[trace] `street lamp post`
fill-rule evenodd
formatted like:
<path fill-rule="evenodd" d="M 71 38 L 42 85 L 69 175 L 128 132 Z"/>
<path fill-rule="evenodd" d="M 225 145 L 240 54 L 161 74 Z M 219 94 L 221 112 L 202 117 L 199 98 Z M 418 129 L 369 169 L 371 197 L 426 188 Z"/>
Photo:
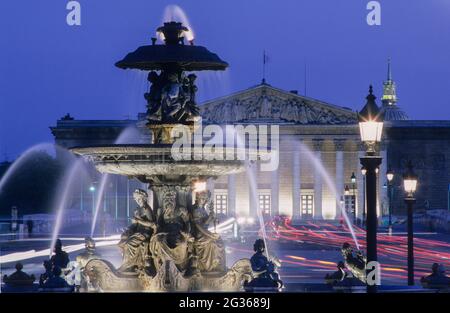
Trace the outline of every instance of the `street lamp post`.
<path fill-rule="evenodd" d="M 376 97 L 373 94 L 373 88 L 370 86 L 366 104 L 358 115 L 359 124 L 361 139 L 365 144 L 367 148 L 365 157 L 360 158 L 361 164 L 366 170 L 366 207 L 367 211 L 366 232 L 367 258 L 367 263 L 373 262 L 377 262 L 377 212 L 376 208 L 377 200 L 377 181 L 376 172 L 382 161 L 382 158 L 376 154 L 376 146 L 381 140 L 383 125 L 383 120 L 381 112 L 375 102 Z M 373 293 L 377 291 L 377 287 L 375 283 L 367 283 L 367 293 Z"/>
<path fill-rule="evenodd" d="M 352 193 L 353 198 L 352 202 L 353 218 L 353 222 L 356 226 L 357 222 L 356 207 L 356 195 L 355 191 L 356 187 L 355 188 L 356 181 L 356 177 L 354 172 L 352 172 L 351 179 L 352 186 L 352 190 L 353 194 Z"/>
<path fill-rule="evenodd" d="M 394 174 L 390 167 L 389 168 L 386 174 L 387 180 L 388 203 L 388 215 L 389 219 L 388 224 L 389 224 L 388 231 L 389 235 L 392 235 L 392 181 L 394 177 Z"/>
<path fill-rule="evenodd" d="M 403 177 L 404 183 L 404 187 L 406 194 L 405 200 L 407 207 L 407 247 L 408 252 L 407 256 L 408 268 L 408 285 L 414 285 L 414 258 L 413 235 L 413 206 L 416 200 L 414 195 L 417 187 L 417 182 L 418 178 L 413 171 L 413 167 L 411 161 L 408 161 L 408 167 L 407 171 Z"/>
<path fill-rule="evenodd" d="M 365 182 L 367 170 L 363 167 L 361 167 L 361 173 L 363 177 L 363 192 L 362 197 L 363 195 L 362 208 L 362 217 L 361 226 L 363 227 L 365 226 L 366 216 L 366 203 L 365 205 L 366 197 L 366 189 Z"/>

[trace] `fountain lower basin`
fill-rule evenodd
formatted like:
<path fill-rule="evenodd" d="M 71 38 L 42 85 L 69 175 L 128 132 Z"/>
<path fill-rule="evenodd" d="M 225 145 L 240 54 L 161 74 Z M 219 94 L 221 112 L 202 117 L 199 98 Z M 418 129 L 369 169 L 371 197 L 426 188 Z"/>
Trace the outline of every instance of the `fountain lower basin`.
<path fill-rule="evenodd" d="M 264 154 L 260 151 L 242 148 L 228 147 L 221 148 L 220 153 L 222 157 L 218 157 L 219 152 L 206 152 L 205 149 L 192 149 L 193 151 L 189 153 L 184 153 L 182 159 L 177 158 L 180 154 L 174 153 L 172 144 L 142 144 L 140 145 L 112 145 L 85 147 L 75 147 L 70 150 L 76 154 L 84 157 L 93 163 L 99 172 L 103 173 L 123 175 L 130 177 L 144 178 L 161 175 L 168 176 L 174 175 L 179 176 L 214 177 L 231 174 L 239 173 L 245 171 L 245 165 L 244 161 L 240 159 L 244 155 L 249 159 L 258 159 Z"/>

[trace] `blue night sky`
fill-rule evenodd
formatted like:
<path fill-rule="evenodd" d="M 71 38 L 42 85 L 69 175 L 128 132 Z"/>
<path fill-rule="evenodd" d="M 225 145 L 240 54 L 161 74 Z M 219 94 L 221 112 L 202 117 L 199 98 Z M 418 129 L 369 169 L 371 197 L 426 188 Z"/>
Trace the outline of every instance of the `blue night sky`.
<path fill-rule="evenodd" d="M 304 95 L 304 67 L 307 62 L 307 96 L 354 109 L 363 107 L 369 84 L 373 82 L 376 94 L 380 96 L 383 81 L 386 77 L 386 59 L 392 58 L 393 76 L 397 83 L 399 103 L 413 119 L 450 119 L 450 0 L 381 0 L 382 9 L 381 26 L 368 26 L 366 20 L 368 0 L 247 0 L 235 1 L 189 0 L 176 2 L 187 14 L 195 33 L 195 43 L 207 47 L 229 63 L 231 68 L 225 73 L 202 75 L 199 81 L 200 95 L 203 100 L 248 88 L 259 83 L 262 75 L 262 55 L 265 48 L 270 59 L 267 70 L 267 83 L 286 90 L 297 89 Z M 34 144 L 52 140 L 49 127 L 68 112 L 77 119 L 117 119 L 134 118 L 145 106 L 144 94 L 146 87 L 145 74 L 117 69 L 112 65 L 140 45 L 149 44 L 156 28 L 162 24 L 164 8 L 173 2 L 154 0 L 80 0 L 82 12 L 82 26 L 69 27 L 66 23 L 66 0 L 2 0 L 0 22 L 0 161 L 6 151 L 10 159 Z"/>

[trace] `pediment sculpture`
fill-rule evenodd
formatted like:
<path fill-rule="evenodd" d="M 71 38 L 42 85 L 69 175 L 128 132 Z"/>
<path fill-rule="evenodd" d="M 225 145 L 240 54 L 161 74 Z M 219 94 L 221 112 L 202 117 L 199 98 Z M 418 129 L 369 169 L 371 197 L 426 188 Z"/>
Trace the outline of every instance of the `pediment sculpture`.
<path fill-rule="evenodd" d="M 202 112 L 203 120 L 209 123 L 229 123 L 259 121 L 273 121 L 286 122 L 300 124 L 352 124 L 357 123 L 356 114 L 350 111 L 346 112 L 345 109 L 340 110 L 330 106 L 328 109 L 325 105 L 297 97 L 284 98 L 271 95 L 262 94 L 258 97 L 238 98 L 224 99 L 223 101 L 215 103 L 210 103 L 201 108 Z"/>

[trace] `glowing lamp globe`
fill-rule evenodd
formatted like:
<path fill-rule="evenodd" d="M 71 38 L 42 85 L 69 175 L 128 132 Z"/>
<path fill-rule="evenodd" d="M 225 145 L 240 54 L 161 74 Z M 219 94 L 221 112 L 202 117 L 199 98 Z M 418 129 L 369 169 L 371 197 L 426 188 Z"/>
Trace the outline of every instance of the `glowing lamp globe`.
<path fill-rule="evenodd" d="M 393 179 L 394 177 L 394 175 L 393 171 L 389 168 L 389 169 L 386 174 L 387 179 L 390 183 Z"/>
<path fill-rule="evenodd" d="M 344 192 L 347 197 L 350 193 L 349 187 L 347 186 L 345 186 L 345 188 Z"/>
<path fill-rule="evenodd" d="M 354 172 L 352 172 L 351 179 L 351 181 L 353 184 L 356 183 L 356 177 Z"/>
<path fill-rule="evenodd" d="M 404 189 L 405 191 L 409 197 L 413 197 L 414 194 L 417 188 L 418 177 L 413 171 L 413 167 L 411 162 L 408 162 L 408 167 L 407 172 L 403 175 L 404 185 Z"/>
<path fill-rule="evenodd" d="M 366 175 L 367 171 L 368 170 L 364 167 L 361 167 L 361 173 L 364 177 Z"/>
<path fill-rule="evenodd" d="M 381 112 L 379 108 L 375 102 L 376 97 L 373 94 L 373 89 L 371 85 L 369 89 L 369 95 L 365 98 L 367 99 L 367 103 L 359 113 L 358 116 L 360 132 L 361 140 L 363 142 L 367 145 L 368 149 L 367 151 L 369 154 L 374 152 L 375 144 L 381 141 L 382 134 L 383 128 L 383 117 Z"/>

